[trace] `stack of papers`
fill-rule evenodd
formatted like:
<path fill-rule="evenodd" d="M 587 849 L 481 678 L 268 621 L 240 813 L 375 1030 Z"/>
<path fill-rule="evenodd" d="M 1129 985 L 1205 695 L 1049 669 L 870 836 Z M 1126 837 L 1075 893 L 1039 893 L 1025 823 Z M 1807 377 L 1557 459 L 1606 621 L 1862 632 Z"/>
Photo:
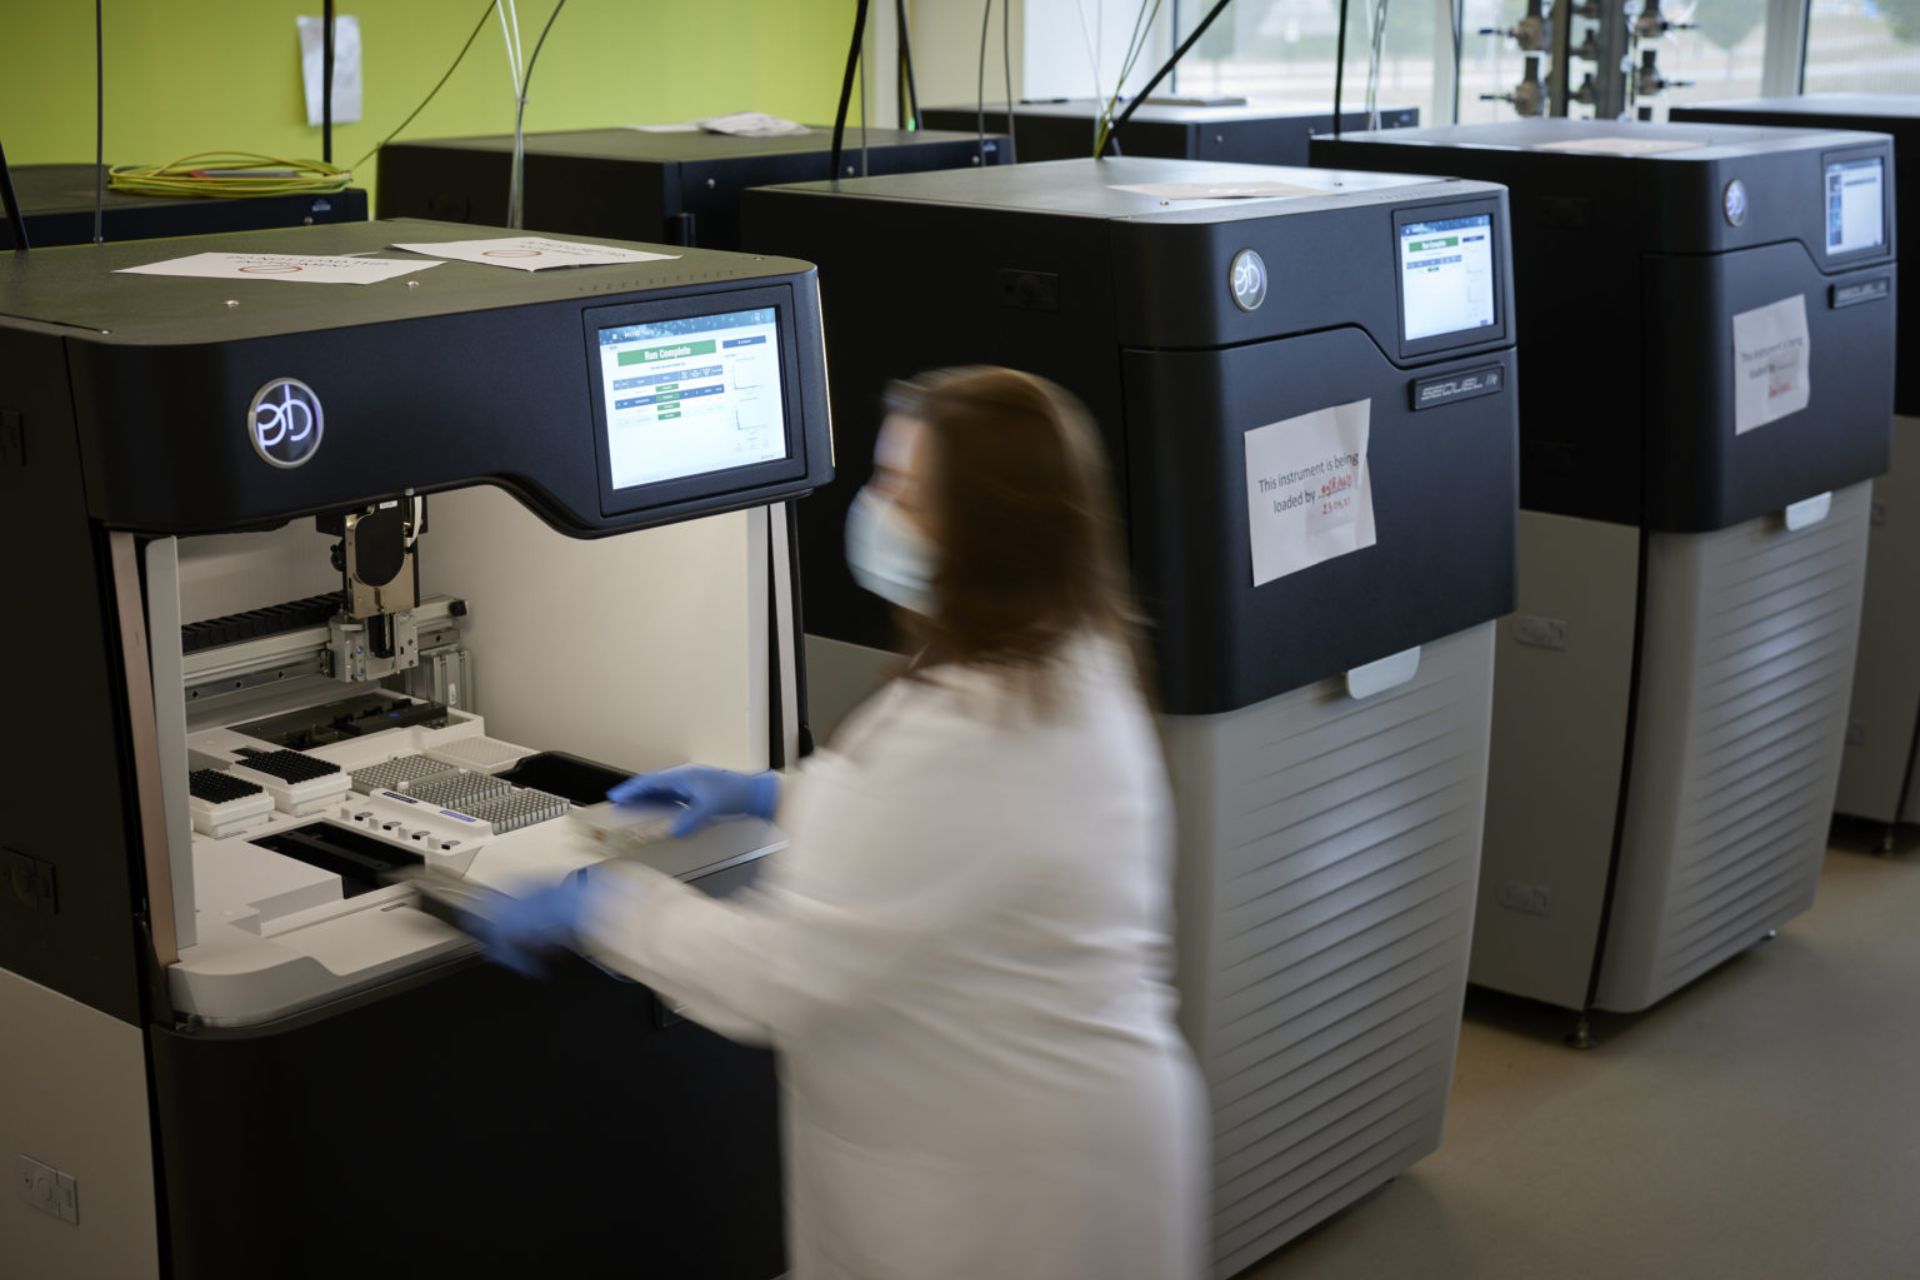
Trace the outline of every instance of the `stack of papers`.
<path fill-rule="evenodd" d="M 394 244 L 392 248 L 440 259 L 463 261 L 531 272 L 556 268 L 637 263 L 674 259 L 677 255 L 643 251 L 533 236 L 472 239 L 458 241 Z"/>
<path fill-rule="evenodd" d="M 800 123 L 757 112 L 742 112 L 687 122 L 628 126 L 636 131 L 652 133 L 686 133 L 703 132 L 731 136 L 762 138 L 807 135 L 813 131 Z"/>

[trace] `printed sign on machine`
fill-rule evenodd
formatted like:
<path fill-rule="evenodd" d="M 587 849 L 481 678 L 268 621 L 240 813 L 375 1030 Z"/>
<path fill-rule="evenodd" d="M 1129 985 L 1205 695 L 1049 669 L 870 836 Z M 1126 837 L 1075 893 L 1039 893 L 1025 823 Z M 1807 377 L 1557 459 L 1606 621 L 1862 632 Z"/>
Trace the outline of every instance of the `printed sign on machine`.
<path fill-rule="evenodd" d="M 1367 464 L 1371 399 L 1321 409 L 1248 431 L 1245 435 L 1247 497 L 1254 586 L 1259 586 L 1332 558 L 1374 545 L 1376 538 L 1370 479 Z"/>
<path fill-rule="evenodd" d="M 1795 296 L 1733 316 L 1735 434 L 1740 435 L 1805 409 L 1810 402 L 1810 341 L 1804 295 Z"/>

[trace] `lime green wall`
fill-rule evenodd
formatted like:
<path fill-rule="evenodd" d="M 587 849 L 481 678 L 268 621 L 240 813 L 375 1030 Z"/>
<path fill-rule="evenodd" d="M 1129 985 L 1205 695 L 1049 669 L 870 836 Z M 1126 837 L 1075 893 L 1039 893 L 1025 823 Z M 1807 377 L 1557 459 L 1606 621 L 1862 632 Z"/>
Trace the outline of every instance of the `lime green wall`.
<path fill-rule="evenodd" d="M 831 120 L 852 19 L 853 0 L 570 0 L 554 27 L 534 77 L 527 115 L 529 131 L 682 119 L 748 108 L 813 121 Z M 106 155 L 109 163 L 163 162 L 197 151 L 232 147 L 300 159 L 321 155 L 320 130 L 305 125 L 295 16 L 320 13 L 319 0 L 105 0 Z M 0 38 L 0 141 L 14 164 L 90 160 L 94 137 L 92 7 L 79 0 L 6 0 L 7 17 Z M 359 17 L 364 48 L 365 97 L 362 122 L 335 127 L 335 162 L 350 165 L 406 116 L 445 70 L 481 12 L 477 0 L 343 0 L 338 11 Z M 425 137 L 510 131 L 512 106 L 500 25 L 491 19 L 458 72 L 403 136 Z M 545 0 L 518 0 L 523 46 L 529 55 L 552 6 Z M 371 186 L 372 161 L 356 181 Z"/>

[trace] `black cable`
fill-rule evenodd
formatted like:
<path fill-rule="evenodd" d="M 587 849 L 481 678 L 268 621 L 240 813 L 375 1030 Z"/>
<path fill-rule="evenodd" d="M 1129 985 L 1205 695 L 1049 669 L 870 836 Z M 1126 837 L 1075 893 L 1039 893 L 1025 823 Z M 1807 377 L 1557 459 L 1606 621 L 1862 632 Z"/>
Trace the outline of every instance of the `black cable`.
<path fill-rule="evenodd" d="M 1460 85 L 1463 62 L 1463 44 L 1464 0 L 1452 0 L 1450 8 L 1453 61 L 1452 92 L 1452 121 L 1458 123 L 1460 104 Z"/>
<path fill-rule="evenodd" d="M 906 0 L 896 0 L 897 25 L 899 48 L 903 73 L 907 112 L 904 118 L 908 129 L 916 130 L 920 129 L 920 114 L 918 105 L 917 88 L 910 41 L 909 23 Z"/>
<path fill-rule="evenodd" d="M 334 0 L 324 0 L 323 6 L 322 95 L 323 163 L 331 164 L 333 157 L 333 81 L 336 51 L 335 40 L 335 11 Z"/>
<path fill-rule="evenodd" d="M 4 205 L 5 215 L 13 237 L 13 247 L 16 252 L 26 252 L 30 246 L 25 220 L 19 205 L 10 169 L 6 161 L 4 149 L 0 146 L 0 204 Z"/>
<path fill-rule="evenodd" d="M 96 56 L 96 147 L 94 224 L 93 243 L 100 244 L 104 239 L 104 201 L 105 179 L 104 152 L 104 57 L 102 0 L 95 0 Z"/>
<path fill-rule="evenodd" d="M 357 161 L 353 167 L 357 169 L 401 133 L 433 100 L 459 67 L 494 11 L 496 0 L 485 0 L 479 18 L 453 62 L 433 88 L 408 116 L 392 131 Z"/>
<path fill-rule="evenodd" d="M 1108 131 L 1107 138 L 1109 144 L 1160 83 L 1170 74 L 1185 55 L 1192 48 L 1227 7 L 1231 0 L 1218 0 L 1202 20 L 1179 45 L 1168 60 L 1130 102 Z"/>
<path fill-rule="evenodd" d="M 1010 47 L 1010 22 L 1011 0 L 1002 0 L 1003 73 L 1006 92 L 1007 163 L 1017 163 L 1017 145 L 1015 121 L 1015 94 L 1012 81 Z"/>
<path fill-rule="evenodd" d="M 830 180 L 839 181 L 844 144 L 845 125 L 851 101 L 854 82 L 864 44 L 864 32 L 869 10 L 869 0 L 857 0 L 855 19 L 833 130 L 830 158 Z"/>
<path fill-rule="evenodd" d="M 985 133 L 984 82 L 993 0 L 984 0 L 983 16 L 977 79 L 977 152 L 978 164 L 985 165 Z"/>
<path fill-rule="evenodd" d="M 558 0 L 542 30 L 532 54 L 528 60 L 521 82 L 521 96 L 523 105 L 536 63 L 542 48 L 558 16 L 565 6 L 568 0 Z"/>
<path fill-rule="evenodd" d="M 1336 140 L 1340 138 L 1343 129 L 1341 120 L 1344 82 L 1345 52 L 1349 14 L 1349 0 L 1340 0 L 1337 34 L 1336 61 L 1333 107 L 1332 132 Z"/>

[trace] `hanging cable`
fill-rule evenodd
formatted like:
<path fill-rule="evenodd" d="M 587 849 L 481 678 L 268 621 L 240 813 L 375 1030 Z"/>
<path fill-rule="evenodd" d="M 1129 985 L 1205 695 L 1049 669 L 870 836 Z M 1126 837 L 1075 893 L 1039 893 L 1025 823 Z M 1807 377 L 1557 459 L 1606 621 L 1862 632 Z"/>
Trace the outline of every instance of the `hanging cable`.
<path fill-rule="evenodd" d="M 1451 94 L 1451 113 L 1448 123 L 1459 123 L 1460 85 L 1463 64 L 1463 44 L 1464 0 L 1451 0 L 1450 11 L 1453 64 Z"/>
<path fill-rule="evenodd" d="M 1131 101 L 1107 132 L 1107 141 L 1111 142 L 1120 129 L 1129 121 L 1154 90 L 1175 68 L 1187 53 L 1204 35 L 1214 21 L 1224 12 L 1231 0 L 1218 0 L 1200 22 L 1178 46 L 1170 57 Z"/>
<path fill-rule="evenodd" d="M 858 66 L 859 88 L 859 104 L 861 115 L 859 130 L 861 160 L 860 175 L 863 179 L 869 175 L 868 116 L 868 99 L 867 95 L 868 71 L 865 60 L 864 41 Z"/>
<path fill-rule="evenodd" d="M 834 124 L 830 156 L 830 178 L 837 183 L 841 174 L 845 126 L 861 54 L 864 44 L 864 36 L 869 8 L 869 0 L 857 0 L 854 28 L 851 40 Z"/>
<path fill-rule="evenodd" d="M 24 252 L 31 249 L 25 219 L 18 202 L 10 168 L 6 161 L 4 148 L 0 146 L 0 205 L 4 205 L 4 211 L 13 239 L 13 249 L 17 252 Z"/>
<path fill-rule="evenodd" d="M 1002 0 L 1002 33 L 1003 75 L 1006 92 L 1007 163 L 1017 163 L 1017 147 L 1015 113 L 1016 97 L 1013 84 L 1010 45 L 1010 28 L 1011 0 Z"/>
<path fill-rule="evenodd" d="M 1161 0 L 1152 0 L 1151 7 L 1144 0 L 1136 18 L 1135 27 L 1113 92 L 1108 98 L 1102 113 L 1099 130 L 1096 134 L 1095 157 L 1105 155 L 1113 130 L 1113 112 L 1138 61 L 1151 37 L 1153 25 L 1161 8 Z"/>
<path fill-rule="evenodd" d="M 407 128 L 434 99 L 462 63 L 496 6 L 496 0 L 486 0 L 478 19 L 452 63 L 429 92 L 406 118 L 377 144 L 355 162 L 353 168 L 358 169 Z"/>
<path fill-rule="evenodd" d="M 1341 137 L 1346 38 L 1348 29 L 1349 0 L 1340 0 L 1337 31 L 1335 76 L 1332 115 L 1332 132 L 1335 139 Z"/>
<path fill-rule="evenodd" d="M 516 106 L 513 163 L 509 192 L 508 226 L 514 229 L 521 229 L 524 219 L 524 116 L 531 79 L 544 44 L 567 0 L 557 0 L 526 63 L 520 84 L 520 90 Z"/>
<path fill-rule="evenodd" d="M 1387 26 L 1389 0 L 1375 0 L 1370 13 L 1370 48 L 1366 94 L 1366 109 L 1369 129 L 1378 131 L 1381 126 L 1378 103 L 1378 94 Z"/>
<path fill-rule="evenodd" d="M 336 53 L 335 34 L 335 0 L 324 0 L 323 7 L 321 106 L 322 104 L 322 162 L 330 166 L 333 160 L 333 82 Z"/>
<path fill-rule="evenodd" d="M 102 0 L 95 0 L 96 60 L 96 147 L 93 243 L 99 244 L 104 242 L 104 197 L 106 178 L 104 163 L 104 54 Z"/>
<path fill-rule="evenodd" d="M 896 0 L 896 21 L 900 60 L 900 71 L 906 109 L 902 116 L 903 127 L 917 131 L 920 127 L 920 114 L 918 105 L 917 88 L 910 39 L 910 25 L 906 0 Z"/>
<path fill-rule="evenodd" d="M 988 43 L 993 0 L 984 0 L 979 56 L 977 67 L 977 163 L 985 166 L 985 105 L 984 90 Z"/>

